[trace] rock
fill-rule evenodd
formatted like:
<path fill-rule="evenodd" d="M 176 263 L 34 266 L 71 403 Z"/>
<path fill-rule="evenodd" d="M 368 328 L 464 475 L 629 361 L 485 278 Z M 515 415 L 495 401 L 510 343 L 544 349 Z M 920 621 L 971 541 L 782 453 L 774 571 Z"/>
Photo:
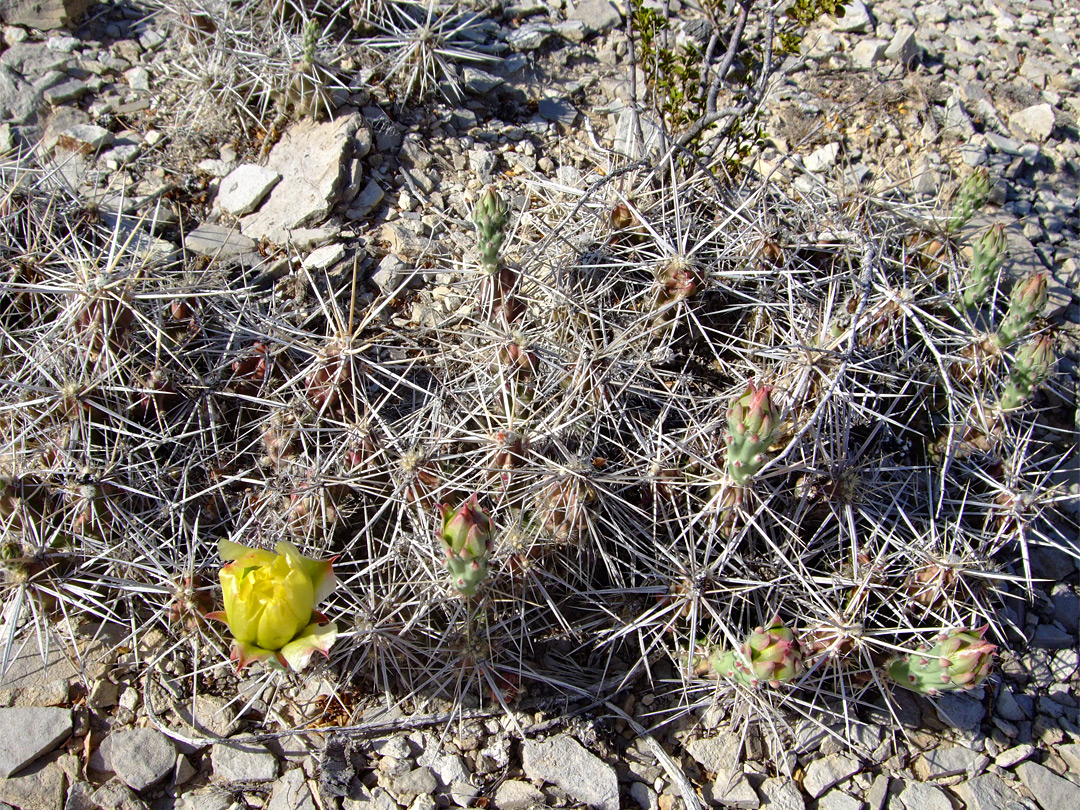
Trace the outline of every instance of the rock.
<path fill-rule="evenodd" d="M 349 219 L 356 220 L 368 217 L 383 200 L 385 195 L 380 185 L 374 180 L 370 180 L 364 188 L 357 196 L 347 214 Z"/>
<path fill-rule="evenodd" d="M 864 802 L 855 798 L 846 792 L 839 790 L 831 790 L 820 798 L 817 806 L 818 810 L 863 810 Z"/>
<path fill-rule="evenodd" d="M 114 778 L 96 789 L 90 797 L 91 807 L 97 810 L 146 810 L 146 804 L 126 785 L 118 778 Z"/>
<path fill-rule="evenodd" d="M 1032 756 L 1035 750 L 1033 746 L 1028 744 L 1022 744 L 1002 751 L 996 756 L 994 761 L 997 766 L 1001 768 L 1010 768 Z"/>
<path fill-rule="evenodd" d="M 324 270 L 330 268 L 342 259 L 345 255 L 346 250 L 344 245 L 338 243 L 321 247 L 311 252 L 304 260 L 302 265 L 305 269 L 312 270 Z"/>
<path fill-rule="evenodd" d="M 748 810 L 756 810 L 761 804 L 760 798 L 741 770 L 735 773 L 721 776 L 702 788 L 702 796 L 712 804 L 733 808 L 744 808 Z"/>
<path fill-rule="evenodd" d="M 580 21 L 587 32 L 591 34 L 603 32 L 620 24 L 621 20 L 621 15 L 617 7 L 608 0 L 578 0 L 572 4 L 572 10 L 568 12 L 567 19 Z"/>
<path fill-rule="evenodd" d="M 658 149 L 661 142 L 661 133 L 658 127 L 643 114 L 639 114 L 639 121 L 641 129 L 641 138 L 644 143 L 639 143 L 633 124 L 633 112 L 629 107 L 620 111 L 615 127 L 615 133 L 613 137 L 615 151 L 630 158 L 637 159 L 654 150 Z"/>
<path fill-rule="evenodd" d="M 471 67 L 465 67 L 463 71 L 463 86 L 467 91 L 476 95 L 482 96 L 491 92 L 496 88 L 504 83 L 504 79 L 498 77 L 479 69 Z"/>
<path fill-rule="evenodd" d="M 964 108 L 959 93 L 955 91 L 948 99 L 945 104 L 942 125 L 943 131 L 950 135 L 966 141 L 974 135 L 975 130 L 970 118 Z"/>
<path fill-rule="evenodd" d="M 204 223 L 185 235 L 184 245 L 187 250 L 195 255 L 223 259 L 228 259 L 255 252 L 258 244 L 252 239 L 239 233 L 235 229 L 209 223 Z M 214 726 L 222 726 L 220 721 L 211 719 L 215 715 L 211 712 L 206 719 Z M 203 723 L 197 723 L 197 729 Z"/>
<path fill-rule="evenodd" d="M 1034 648 L 1061 650 L 1070 648 L 1076 643 L 1071 635 L 1053 625 L 1044 623 L 1037 626 L 1029 644 Z"/>
<path fill-rule="evenodd" d="M 899 796 L 901 802 L 907 810 L 952 810 L 952 804 L 944 790 L 936 786 L 919 782 L 909 782 Z"/>
<path fill-rule="evenodd" d="M 1046 103 L 1029 106 L 1014 113 L 1009 118 L 1010 125 L 1023 137 L 1040 142 L 1046 142 L 1053 131 L 1056 120 L 1052 106 Z"/>
<path fill-rule="evenodd" d="M 180 718 L 189 733 L 192 729 L 200 736 L 228 737 L 240 729 L 236 705 L 224 698 L 214 695 L 196 694 L 193 703 L 185 700 L 178 708 Z M 196 255 L 227 257 L 256 251 L 257 246 L 253 241 L 227 228 L 205 223 L 187 235 L 184 246 Z M 196 237 L 195 244 L 188 244 L 192 237 Z M 190 714 L 193 707 L 194 717 Z"/>
<path fill-rule="evenodd" d="M 885 774 L 879 774 L 875 778 L 870 788 L 866 793 L 866 798 L 868 810 L 883 810 L 884 806 L 889 794 L 890 778 Z"/>
<path fill-rule="evenodd" d="M 935 780 L 954 775 L 965 774 L 971 777 L 983 771 L 989 763 L 989 757 L 963 746 L 940 745 L 927 751 L 914 762 L 914 771 L 921 780 Z"/>
<path fill-rule="evenodd" d="M 852 49 L 851 55 L 853 66 L 864 69 L 869 69 L 883 61 L 886 57 L 886 51 L 889 44 L 888 40 L 873 38 L 866 38 L 858 41 Z"/>
<path fill-rule="evenodd" d="M 9 25 L 20 25 L 39 30 L 50 30 L 71 26 L 96 0 L 0 0 L 0 20 Z"/>
<path fill-rule="evenodd" d="M 1080 786 L 1054 773 L 1045 767 L 1034 762 L 1026 761 L 1016 767 L 1016 772 L 1043 810 L 1057 810 L 1080 807 Z"/>
<path fill-rule="evenodd" d="M 839 143 L 833 142 L 820 147 L 814 151 L 804 159 L 804 166 L 809 172 L 818 173 L 827 171 L 834 166 L 838 155 L 840 147 Z"/>
<path fill-rule="evenodd" d="M 156 729 L 142 728 L 114 731 L 106 737 L 99 749 L 106 768 L 112 771 L 127 785 L 136 791 L 141 791 L 158 782 L 173 771 L 178 753 L 171 741 Z"/>
<path fill-rule="evenodd" d="M 20 771 L 18 775 L 0 780 L 0 802 L 4 802 L 20 810 L 55 810 L 62 807 L 65 795 L 66 769 L 76 772 L 79 766 L 77 761 L 73 755 L 54 755 L 46 759 L 41 759 Z"/>
<path fill-rule="evenodd" d="M 360 124 L 360 116 L 353 114 L 330 122 L 320 123 L 306 119 L 289 127 L 271 152 L 265 168 L 280 174 L 281 180 L 273 188 L 259 210 L 240 219 L 242 234 L 258 240 L 264 238 L 278 244 L 286 244 L 291 230 L 305 226 L 318 224 L 327 217 L 347 181 L 347 168 L 352 157 L 353 138 Z"/>
<path fill-rule="evenodd" d="M 1080 633 L 1080 596 L 1063 583 L 1054 586 L 1051 598 L 1055 613 L 1054 618 L 1073 634 Z"/>
<path fill-rule="evenodd" d="M 834 754 L 814 761 L 807 767 L 803 787 L 812 798 L 819 798 L 830 788 L 858 772 L 861 767 L 858 760 L 845 754 Z"/>
<path fill-rule="evenodd" d="M 1056 751 L 1059 756 L 1073 772 L 1080 772 L 1080 743 L 1072 743 L 1057 746 Z"/>
<path fill-rule="evenodd" d="M 78 124 L 61 132 L 57 139 L 56 148 L 83 154 L 95 154 L 114 143 L 114 134 L 101 127 L 90 124 Z"/>
<path fill-rule="evenodd" d="M 728 774 L 738 768 L 741 745 L 739 737 L 732 734 L 721 734 L 711 737 L 701 737 L 693 739 L 686 747 L 687 753 L 708 772 L 717 775 L 723 775 Z"/>
<path fill-rule="evenodd" d="M 7 778 L 43 755 L 51 751 L 71 735 L 73 727 L 71 711 L 65 708 L 48 708 L 25 707 L 0 709 L 0 778 Z"/>
<path fill-rule="evenodd" d="M 999 690 L 996 706 L 996 711 L 999 716 L 1012 722 L 1020 722 L 1030 719 L 1029 715 L 1024 711 L 1011 690 L 1007 687 L 1003 687 Z"/>
<path fill-rule="evenodd" d="M 521 780 L 506 780 L 495 790 L 494 801 L 496 810 L 527 810 L 534 807 L 542 807 L 546 805 L 546 799 L 541 791 L 529 783 Z"/>
<path fill-rule="evenodd" d="M 42 96 L 42 91 L 32 86 L 20 75 L 6 65 L 0 63 L 0 116 L 12 124 L 18 125 L 27 123 L 35 118 Z"/>
<path fill-rule="evenodd" d="M 316 810 L 316 805 L 309 788 L 302 768 L 295 768 L 288 771 L 274 783 L 270 799 L 265 810 Z"/>
<path fill-rule="evenodd" d="M 211 749 L 211 758 L 215 780 L 223 783 L 248 782 L 266 782 L 276 778 L 278 769 L 276 758 L 265 746 L 257 744 L 247 744 L 241 745 L 225 742 L 214 744 Z"/>
<path fill-rule="evenodd" d="M 221 181 L 217 197 L 217 201 L 222 210 L 231 215 L 240 216 L 250 213 L 255 210 L 269 192 L 282 179 L 279 172 L 253 164 L 242 164 L 233 170 Z"/>
<path fill-rule="evenodd" d="M 845 6 L 843 15 L 830 24 L 834 31 L 845 33 L 869 33 L 873 31 L 873 21 L 867 7 L 859 0 L 853 0 Z"/>
<path fill-rule="evenodd" d="M 967 810 L 1021 810 L 1025 807 L 1016 791 L 999 777 L 992 774 L 984 774 L 973 779 L 962 782 L 950 788 L 964 803 Z"/>
<path fill-rule="evenodd" d="M 940 695 L 936 700 L 935 704 L 939 719 L 947 725 L 958 730 L 972 734 L 978 733 L 985 714 L 985 709 L 981 702 L 969 694 L 952 692 Z"/>
<path fill-rule="evenodd" d="M 538 113 L 544 120 L 555 122 L 563 132 L 569 131 L 573 126 L 578 116 L 578 110 L 566 99 L 546 96 L 540 99 L 538 106 Z"/>
<path fill-rule="evenodd" d="M 430 762 L 418 762 L 418 764 L 427 764 L 436 778 L 439 792 L 451 791 L 454 784 L 468 783 L 471 776 L 464 759 L 460 756 L 453 754 L 438 755 L 437 746 L 434 752 L 436 756 L 432 757 Z"/>
<path fill-rule="evenodd" d="M 553 32 L 553 28 L 549 25 L 534 23 L 527 23 L 511 31 L 507 38 L 507 42 L 513 50 L 522 52 L 536 50 L 543 46 L 547 39 Z"/>
<path fill-rule="evenodd" d="M 885 52 L 885 57 L 907 68 L 919 58 L 919 47 L 916 41 L 914 28 L 902 27 L 895 32 Z"/>
<path fill-rule="evenodd" d="M 554 783 L 569 795 L 582 802 L 600 810 L 619 810 L 620 805 L 617 778 L 614 769 L 589 752 L 573 738 L 565 733 L 543 741 L 527 740 L 522 747 L 523 770 L 530 779 Z"/>
<path fill-rule="evenodd" d="M 805 810 L 805 800 L 796 782 L 789 777 L 766 778 L 760 787 L 761 807 L 770 810 Z"/>
<path fill-rule="evenodd" d="M 57 106 L 77 100 L 87 93 L 89 89 L 84 82 L 72 79 L 52 86 L 43 91 L 43 97 L 50 105 Z"/>
<path fill-rule="evenodd" d="M 199 789 L 184 794 L 177 810 L 229 810 L 233 805 L 233 799 L 230 793 L 215 787 L 208 787 Z"/>
<path fill-rule="evenodd" d="M 412 769 L 394 779 L 392 787 L 393 792 L 410 801 L 414 796 L 431 794 L 439 786 L 435 776 L 429 767 L 420 766 Z"/>

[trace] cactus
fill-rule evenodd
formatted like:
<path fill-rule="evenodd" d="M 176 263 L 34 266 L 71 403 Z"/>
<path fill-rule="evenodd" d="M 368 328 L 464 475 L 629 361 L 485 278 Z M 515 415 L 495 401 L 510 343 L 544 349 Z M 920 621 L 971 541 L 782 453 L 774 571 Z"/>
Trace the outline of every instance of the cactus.
<path fill-rule="evenodd" d="M 764 682 L 775 688 L 782 683 L 789 683 L 799 676 L 802 670 L 802 657 L 801 646 L 791 630 L 781 622 L 777 615 L 767 629 L 760 626 L 750 633 L 738 650 L 722 651 L 715 649 L 705 656 L 699 656 L 693 661 L 694 670 L 700 673 L 709 672 L 752 688 Z"/>
<path fill-rule="evenodd" d="M 481 267 L 487 274 L 494 274 L 499 266 L 499 254 L 505 238 L 504 230 L 508 220 L 509 211 L 505 202 L 493 185 L 489 185 L 482 192 L 471 216 L 478 230 L 478 243 Z"/>
<path fill-rule="evenodd" d="M 962 301 L 965 308 L 970 310 L 979 306 L 985 299 L 1003 261 L 1007 242 L 1004 230 L 1004 224 L 998 223 L 990 228 L 973 247 L 973 258 L 968 271 L 968 283 L 962 294 Z"/>
<path fill-rule="evenodd" d="M 1047 298 L 1048 272 L 1040 271 L 1030 275 L 1015 286 L 1012 292 L 1009 309 L 1005 319 L 994 336 L 993 341 L 998 348 L 1004 348 L 1010 345 L 1025 334 L 1028 327 L 1045 305 Z"/>
<path fill-rule="evenodd" d="M 950 217 L 946 226 L 947 233 L 956 234 L 971 218 L 974 214 L 988 199 L 991 186 L 988 170 L 984 167 L 980 167 L 967 177 L 959 189 L 957 199 L 950 213 Z"/>
<path fill-rule="evenodd" d="M 738 485 L 744 485 L 765 463 L 764 455 L 769 446 L 777 424 L 776 416 L 771 399 L 772 386 L 763 385 L 758 387 L 750 380 L 745 393 L 733 400 L 728 411 L 728 429 L 723 438 L 727 447 L 727 471 Z"/>
<path fill-rule="evenodd" d="M 493 538 L 494 527 L 489 515 L 480 508 L 475 494 L 455 511 L 445 504 L 440 507 L 443 523 L 440 538 L 446 556 L 445 565 L 453 586 L 462 596 L 473 596 L 488 574 L 491 542 Z"/>
<path fill-rule="evenodd" d="M 1030 397 L 1035 388 L 1051 376 L 1055 368 L 1057 359 L 1054 352 L 1052 335 L 1046 334 L 1024 345 L 1017 353 L 1010 369 L 1010 379 L 1001 397 L 1000 406 L 1003 410 L 1011 410 L 1019 407 Z"/>
<path fill-rule="evenodd" d="M 953 629 L 939 635 L 933 647 L 921 646 L 918 650 L 893 658 L 887 665 L 887 676 L 900 686 L 924 695 L 935 696 L 941 692 L 972 688 L 982 682 L 989 673 L 997 647 L 983 638 L 988 626 L 973 630 Z"/>

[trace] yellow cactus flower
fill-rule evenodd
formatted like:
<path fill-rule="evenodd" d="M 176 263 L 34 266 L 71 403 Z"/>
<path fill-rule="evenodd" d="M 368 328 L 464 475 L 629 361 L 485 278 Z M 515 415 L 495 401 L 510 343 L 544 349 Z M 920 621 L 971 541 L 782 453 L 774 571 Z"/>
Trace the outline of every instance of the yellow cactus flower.
<path fill-rule="evenodd" d="M 230 562 L 219 571 L 225 610 L 208 616 L 226 622 L 233 637 L 232 658 L 240 669 L 253 661 L 270 659 L 298 671 L 302 669 L 316 650 L 326 654 L 336 639 L 337 627 L 315 610 L 315 606 L 333 590 L 336 584 L 332 569 L 332 561 L 319 561 L 303 556 L 292 543 L 278 543 L 276 553 L 259 549 L 251 549 L 224 539 L 219 542 L 220 557 Z"/>

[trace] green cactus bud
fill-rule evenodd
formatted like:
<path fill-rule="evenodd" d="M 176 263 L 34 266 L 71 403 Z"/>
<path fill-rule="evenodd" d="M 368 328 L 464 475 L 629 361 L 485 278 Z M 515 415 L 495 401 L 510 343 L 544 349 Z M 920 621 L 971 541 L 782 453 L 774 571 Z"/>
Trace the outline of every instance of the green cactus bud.
<path fill-rule="evenodd" d="M 309 70 L 314 63 L 316 50 L 319 38 L 319 26 L 317 21 L 313 19 L 308 22 L 303 29 L 302 44 L 302 62 L 306 65 Z"/>
<path fill-rule="evenodd" d="M 956 202 L 953 207 L 946 228 L 948 233 L 955 234 L 969 221 L 974 214 L 988 199 L 991 186 L 988 170 L 984 167 L 980 167 L 965 179 L 959 190 Z"/>
<path fill-rule="evenodd" d="M 801 645 L 789 628 L 776 617 L 768 628 L 758 627 L 751 632 L 737 651 L 721 651 L 717 648 L 705 655 L 695 657 L 692 662 L 695 672 L 711 672 L 720 677 L 735 681 L 751 688 L 767 683 L 775 688 L 782 683 L 789 683 L 798 677 L 802 669 L 802 658 Z"/>
<path fill-rule="evenodd" d="M 963 305 L 967 309 L 974 309 L 984 301 L 991 286 L 1004 259 L 1007 240 L 1004 230 L 1004 224 L 998 223 L 990 228 L 975 244 L 973 250 L 973 257 L 968 274 L 968 283 L 962 294 Z"/>
<path fill-rule="evenodd" d="M 474 209 L 472 218 L 478 229 L 478 245 L 481 258 L 481 266 L 487 273 L 493 273 L 498 269 L 499 253 L 505 237 L 504 229 L 508 221 L 509 212 L 506 203 L 493 185 L 489 185 L 483 191 Z"/>
<path fill-rule="evenodd" d="M 987 626 L 974 630 L 954 629 L 940 635 L 932 647 L 922 646 L 919 650 L 893 658 L 887 665 L 887 676 L 900 686 L 921 694 L 933 696 L 945 691 L 953 691 L 972 688 L 983 681 L 989 673 L 997 647 L 983 639 Z"/>
<path fill-rule="evenodd" d="M 474 596 L 479 586 L 487 576 L 491 542 L 494 534 L 494 527 L 490 517 L 479 506 L 475 494 L 455 511 L 445 504 L 440 507 L 444 519 L 440 537 L 446 557 L 445 565 L 450 576 L 452 585 L 461 595 Z"/>
<path fill-rule="evenodd" d="M 1000 405 L 1003 410 L 1010 410 L 1018 407 L 1030 397 L 1035 388 L 1051 376 L 1057 361 L 1053 346 L 1053 340 L 1050 334 L 1045 334 L 1037 339 L 1022 346 L 1015 356 L 1010 372 L 1010 379 L 1001 398 Z"/>
<path fill-rule="evenodd" d="M 1042 271 L 1030 275 L 1015 286 L 1012 292 L 1008 313 L 994 337 L 994 342 L 998 348 L 1005 348 L 1023 336 L 1029 326 L 1045 305 L 1047 298 L 1048 272 Z"/>
<path fill-rule="evenodd" d="M 771 400 L 772 387 L 765 385 L 758 387 L 751 380 L 744 394 L 732 401 L 728 414 L 728 430 L 723 437 L 728 451 L 727 470 L 737 484 L 743 485 L 766 463 L 764 455 L 769 446 L 778 421 Z"/>

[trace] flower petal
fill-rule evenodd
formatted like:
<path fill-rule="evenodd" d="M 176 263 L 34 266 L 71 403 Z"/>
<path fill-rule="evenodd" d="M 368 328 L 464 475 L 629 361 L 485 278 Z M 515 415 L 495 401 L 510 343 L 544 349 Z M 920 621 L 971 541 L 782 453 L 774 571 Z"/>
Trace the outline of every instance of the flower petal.
<path fill-rule="evenodd" d="M 328 651 L 337 638 L 337 624 L 332 622 L 323 626 L 313 623 L 304 628 L 297 638 L 287 644 L 280 650 L 279 658 L 284 658 L 290 667 L 295 671 L 300 672 L 308 663 L 311 656 L 316 650 L 328 656 Z"/>
<path fill-rule="evenodd" d="M 242 642 L 234 639 L 231 651 L 230 659 L 236 663 L 237 673 L 252 662 L 266 660 L 274 655 L 273 651 L 260 648 L 255 645 Z"/>
<path fill-rule="evenodd" d="M 335 589 L 337 582 L 332 569 L 333 559 L 321 561 L 302 555 L 293 543 L 283 542 L 278 543 L 276 549 L 279 554 L 288 557 L 292 565 L 304 572 L 311 580 L 314 590 L 314 604 L 317 604 L 327 597 Z"/>

